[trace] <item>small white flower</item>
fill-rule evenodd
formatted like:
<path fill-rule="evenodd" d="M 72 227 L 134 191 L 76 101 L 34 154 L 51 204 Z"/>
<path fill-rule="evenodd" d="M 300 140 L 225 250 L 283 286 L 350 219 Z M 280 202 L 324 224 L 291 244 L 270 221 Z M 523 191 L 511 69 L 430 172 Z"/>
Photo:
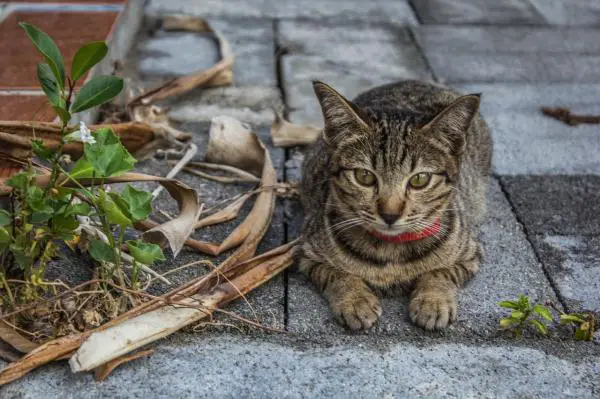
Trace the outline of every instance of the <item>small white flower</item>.
<path fill-rule="evenodd" d="M 80 123 L 80 140 L 85 143 L 91 144 L 95 144 L 96 143 L 95 138 L 91 135 L 91 131 L 90 130 L 82 120 Z"/>
<path fill-rule="evenodd" d="M 92 135 L 90 130 L 82 120 L 80 123 L 80 129 L 69 134 L 65 137 L 65 141 L 69 142 L 73 141 L 77 141 L 90 144 L 95 144 L 96 142 L 95 138 Z"/>

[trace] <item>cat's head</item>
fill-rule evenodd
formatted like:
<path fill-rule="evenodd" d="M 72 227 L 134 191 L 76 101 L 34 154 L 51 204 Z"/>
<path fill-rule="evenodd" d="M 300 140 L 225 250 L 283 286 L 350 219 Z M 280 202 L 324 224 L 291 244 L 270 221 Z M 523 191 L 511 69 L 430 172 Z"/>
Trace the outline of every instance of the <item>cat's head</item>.
<path fill-rule="evenodd" d="M 385 237 L 393 237 L 403 233 L 421 231 L 435 224 L 448 208 L 449 199 L 455 194 L 461 156 L 466 146 L 466 133 L 479 108 L 479 95 L 469 95 L 460 97 L 435 115 L 424 115 L 386 108 L 378 109 L 361 109 L 324 83 L 314 82 L 314 89 L 321 106 L 325 123 L 323 137 L 331 155 L 331 202 L 346 222 L 340 224 L 340 229 L 358 225 L 375 234 Z"/>

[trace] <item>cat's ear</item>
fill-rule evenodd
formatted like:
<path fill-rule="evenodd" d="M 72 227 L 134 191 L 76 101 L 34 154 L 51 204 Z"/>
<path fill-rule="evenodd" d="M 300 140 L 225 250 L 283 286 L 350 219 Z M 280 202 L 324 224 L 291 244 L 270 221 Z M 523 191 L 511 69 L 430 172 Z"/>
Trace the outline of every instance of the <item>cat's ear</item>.
<path fill-rule="evenodd" d="M 369 130 L 369 126 L 361 116 L 358 108 L 327 84 L 317 81 L 313 81 L 313 88 L 321 107 L 325 124 L 324 137 L 327 143 L 332 144 L 339 143 L 344 137 L 348 137 L 357 134 L 361 134 Z"/>
<path fill-rule="evenodd" d="M 466 142 L 466 133 L 478 111 L 480 103 L 480 94 L 469 94 L 458 98 L 435 116 L 433 120 L 428 123 L 420 130 L 424 132 L 431 132 L 435 138 L 442 141 L 443 145 L 447 146 L 454 154 L 460 154 L 464 149 Z"/>

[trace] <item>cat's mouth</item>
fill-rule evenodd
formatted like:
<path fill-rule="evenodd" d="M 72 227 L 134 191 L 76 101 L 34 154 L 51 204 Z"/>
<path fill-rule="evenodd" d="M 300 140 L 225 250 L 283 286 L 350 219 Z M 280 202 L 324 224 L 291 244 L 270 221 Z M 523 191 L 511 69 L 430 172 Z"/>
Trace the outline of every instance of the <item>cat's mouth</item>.
<path fill-rule="evenodd" d="M 404 243 L 408 242 L 421 240 L 429 237 L 436 236 L 440 232 L 441 228 L 441 222 L 439 218 L 436 218 L 432 224 L 424 228 L 423 230 L 414 232 L 404 232 L 397 234 L 393 232 L 387 233 L 382 232 L 377 230 L 368 230 L 369 235 L 381 240 L 392 243 Z"/>

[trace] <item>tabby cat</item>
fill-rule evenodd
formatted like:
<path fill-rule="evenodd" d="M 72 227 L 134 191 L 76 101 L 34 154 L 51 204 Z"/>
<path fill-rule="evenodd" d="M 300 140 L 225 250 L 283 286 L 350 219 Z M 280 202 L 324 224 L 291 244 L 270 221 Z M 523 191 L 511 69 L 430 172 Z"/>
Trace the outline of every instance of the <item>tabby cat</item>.
<path fill-rule="evenodd" d="M 485 210 L 485 199 L 491 160 L 492 142 L 486 125 L 478 113 L 480 97 L 475 94 L 462 96 L 443 86 L 415 81 L 404 81 L 368 90 L 351 102 L 322 81 L 312 83 L 323 113 L 325 128 L 303 164 L 302 199 L 306 214 L 299 269 L 308 276 L 328 301 L 336 319 L 353 330 L 371 327 L 381 315 L 380 300 L 376 294 L 402 285 L 411 291 L 409 314 L 415 324 L 428 330 L 444 328 L 457 317 L 457 289 L 473 276 L 482 260 L 482 253 L 475 229 Z"/>

